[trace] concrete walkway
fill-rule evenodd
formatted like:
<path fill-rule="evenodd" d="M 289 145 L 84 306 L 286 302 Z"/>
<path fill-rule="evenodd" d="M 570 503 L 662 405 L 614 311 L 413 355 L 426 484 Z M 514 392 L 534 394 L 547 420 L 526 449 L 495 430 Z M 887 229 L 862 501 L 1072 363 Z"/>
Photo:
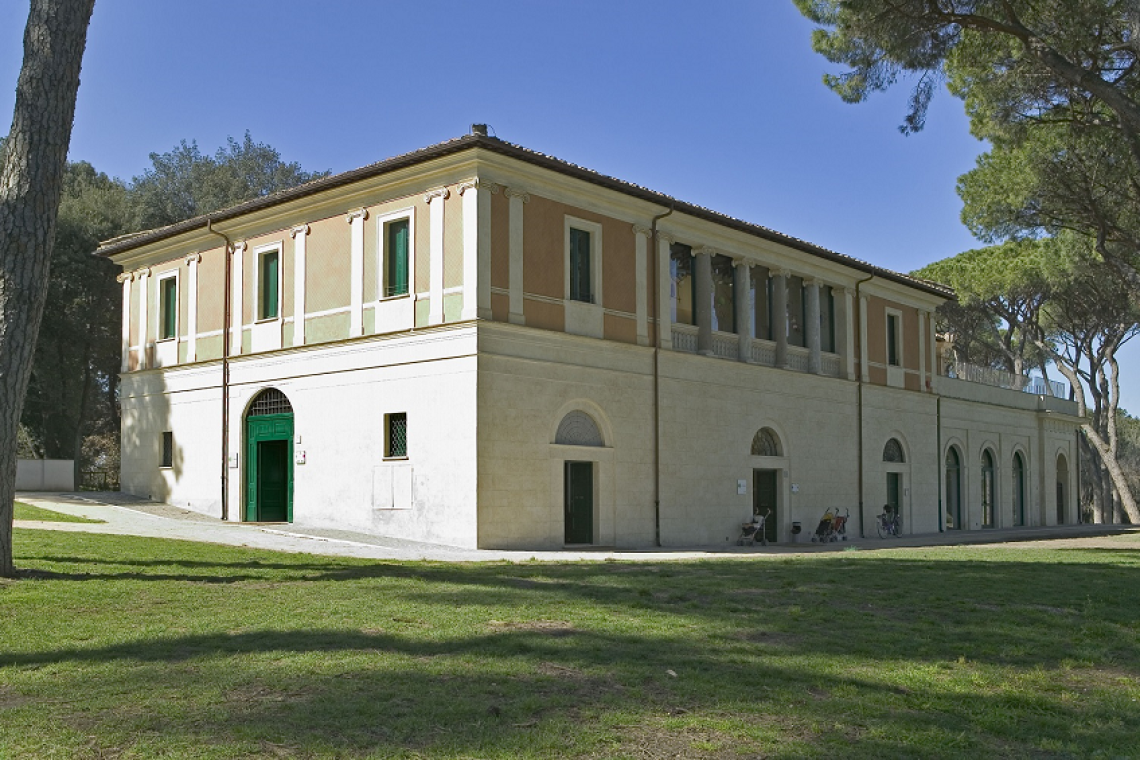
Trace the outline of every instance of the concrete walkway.
<path fill-rule="evenodd" d="M 55 511 L 105 521 L 97 524 L 52 522 L 16 521 L 14 527 L 176 539 L 280 551 L 389 560 L 502 561 L 630 560 L 634 561 L 758 557 L 842 551 L 847 549 L 888 550 L 893 548 L 979 544 L 998 544 L 1031 547 L 1041 542 L 1073 541 L 1078 545 L 1122 545 L 1114 536 L 1128 535 L 1140 549 L 1140 529 L 1132 526 L 1083 525 L 940 533 L 908 536 L 898 539 L 857 539 L 823 545 L 809 542 L 750 547 L 724 546 L 657 549 L 609 549 L 546 551 L 510 551 L 469 549 L 411 541 L 300 524 L 274 525 L 228 522 L 169 505 L 150 502 L 119 493 L 17 493 L 17 501 Z"/>

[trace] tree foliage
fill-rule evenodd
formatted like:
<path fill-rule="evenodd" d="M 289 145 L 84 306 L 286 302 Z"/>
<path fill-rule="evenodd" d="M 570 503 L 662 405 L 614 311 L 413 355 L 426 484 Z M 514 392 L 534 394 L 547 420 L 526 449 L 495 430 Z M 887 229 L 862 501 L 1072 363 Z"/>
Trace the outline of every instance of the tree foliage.
<path fill-rule="evenodd" d="M 1087 237 L 1115 275 L 1128 285 L 1135 299 L 1140 295 L 1140 8 L 1131 0 L 795 0 L 802 13 L 820 25 L 813 37 L 813 47 L 829 59 L 846 67 L 845 72 L 825 77 L 825 82 L 848 102 L 858 102 L 908 76 L 917 78 L 902 131 L 915 132 L 923 127 L 929 102 L 939 83 L 945 81 L 953 94 L 963 99 L 974 135 L 991 143 L 992 149 L 958 185 L 966 205 L 964 219 L 974 232 L 989 242 L 1073 230 Z"/>
<path fill-rule="evenodd" d="M 231 138 L 211 156 L 202 154 L 196 142 L 183 140 L 170 152 L 149 154 L 152 166 L 134 179 L 131 188 L 131 201 L 134 211 L 134 226 L 137 230 L 161 227 L 285 189 L 325 176 L 328 172 L 307 172 L 296 162 L 284 162 L 278 151 L 267 144 L 254 142 L 248 130 L 240 142 Z"/>

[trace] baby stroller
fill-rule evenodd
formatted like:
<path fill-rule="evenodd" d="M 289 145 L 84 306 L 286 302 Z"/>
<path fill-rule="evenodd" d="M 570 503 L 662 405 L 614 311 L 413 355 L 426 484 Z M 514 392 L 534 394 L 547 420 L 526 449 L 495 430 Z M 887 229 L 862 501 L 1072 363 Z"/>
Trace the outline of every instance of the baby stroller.
<path fill-rule="evenodd" d="M 828 509 L 821 519 L 811 540 L 815 542 L 825 543 L 847 540 L 846 531 L 846 524 L 849 518 L 849 509 L 845 515 L 838 515 L 837 510 Z"/>
<path fill-rule="evenodd" d="M 765 524 L 767 519 L 771 514 L 770 508 L 764 515 L 754 514 L 753 521 L 742 523 L 741 530 L 741 534 L 737 542 L 737 546 L 750 545 L 755 545 L 758 538 L 763 546 L 768 546 L 765 530 Z"/>

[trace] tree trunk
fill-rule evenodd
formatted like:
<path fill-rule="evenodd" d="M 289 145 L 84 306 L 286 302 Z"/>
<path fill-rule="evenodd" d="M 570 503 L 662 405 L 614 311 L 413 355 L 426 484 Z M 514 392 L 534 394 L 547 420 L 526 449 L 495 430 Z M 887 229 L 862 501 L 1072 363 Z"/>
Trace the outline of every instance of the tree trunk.
<path fill-rule="evenodd" d="M 48 282 L 48 271 L 68 148 L 72 128 L 81 62 L 94 0 L 31 0 L 24 40 L 24 58 L 17 85 L 13 120 L 0 160 L 0 576 L 12 576 L 15 572 L 12 549 L 12 526 L 16 462 L 16 439 Z"/>

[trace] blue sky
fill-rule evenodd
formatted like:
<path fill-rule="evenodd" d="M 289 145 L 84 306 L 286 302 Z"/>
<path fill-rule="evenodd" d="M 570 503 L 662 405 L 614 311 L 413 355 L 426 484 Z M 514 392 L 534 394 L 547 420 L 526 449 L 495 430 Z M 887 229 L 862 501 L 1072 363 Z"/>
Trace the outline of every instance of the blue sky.
<path fill-rule="evenodd" d="M 464 133 L 472 122 L 487 122 L 498 137 L 904 272 L 979 245 L 960 222 L 955 182 L 985 147 L 969 135 L 961 104 L 944 93 L 933 104 L 925 131 L 909 138 L 897 132 L 906 110 L 907 83 L 858 106 L 844 104 L 819 81 L 829 64 L 810 50 L 811 27 L 788 0 L 666 0 L 437 2 L 254 0 L 97 0 L 89 36 L 70 155 L 127 180 L 149 166 L 148 154 L 194 138 L 207 153 L 246 131 L 311 170 L 343 171 Z M 0 119 L 10 115 L 28 4 L 0 1 Z M 1125 383 L 1125 406 L 1140 410 L 1140 382 Z M 1140 348 L 1128 350 L 1125 372 L 1140 374 Z"/>

